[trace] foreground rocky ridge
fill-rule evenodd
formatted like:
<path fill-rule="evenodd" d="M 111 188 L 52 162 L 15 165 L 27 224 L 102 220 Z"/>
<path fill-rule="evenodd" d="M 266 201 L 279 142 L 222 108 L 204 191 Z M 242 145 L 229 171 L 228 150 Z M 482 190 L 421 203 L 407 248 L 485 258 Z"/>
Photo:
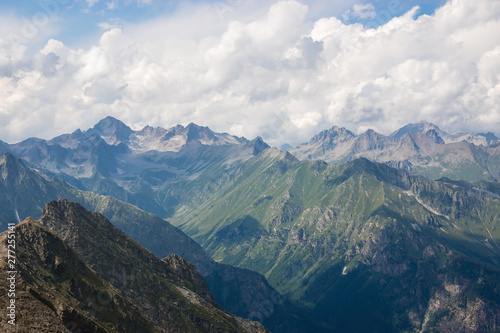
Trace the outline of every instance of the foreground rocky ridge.
<path fill-rule="evenodd" d="M 128 331 L 161 332 L 160 328 L 144 315 L 126 298 L 115 288 L 92 270 L 58 237 L 33 219 L 28 219 L 16 226 L 16 279 L 16 327 L 6 322 L 11 319 L 4 314 L 10 299 L 7 295 L 8 286 L 6 281 L 7 249 L 7 231 L 0 235 L 0 247 L 2 274 L 0 293 L 2 312 L 0 320 L 0 331 L 5 332 L 73 332 L 79 330 L 87 332 L 119 332 Z"/>
<path fill-rule="evenodd" d="M 161 260 L 117 229 L 103 215 L 88 212 L 78 204 L 64 200 L 48 203 L 40 221 L 28 220 L 19 225 L 17 232 L 18 248 L 23 249 L 19 255 L 19 270 L 23 283 L 19 284 L 20 288 L 36 298 L 39 303 L 30 297 L 29 302 L 48 313 L 55 312 L 49 316 L 50 321 L 60 326 L 77 325 L 74 329 L 79 328 L 86 332 L 129 331 L 160 332 L 268 332 L 261 324 L 239 318 L 224 311 L 214 300 L 203 277 L 195 270 L 194 266 L 179 256 L 173 255 Z M 102 313 L 84 303 L 96 292 L 97 302 L 101 302 Z M 22 323 L 29 332 L 44 322 L 32 322 L 25 319 Z M 5 256 L 5 241 L 2 249 Z M 4 242 L 6 233 L 2 233 Z M 88 281 L 93 282 L 89 288 Z"/>

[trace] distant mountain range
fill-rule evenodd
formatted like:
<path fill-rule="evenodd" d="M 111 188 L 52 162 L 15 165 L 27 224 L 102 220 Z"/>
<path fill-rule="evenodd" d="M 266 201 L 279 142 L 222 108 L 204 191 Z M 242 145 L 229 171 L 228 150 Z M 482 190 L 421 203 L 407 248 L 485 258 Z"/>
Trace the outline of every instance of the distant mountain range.
<path fill-rule="evenodd" d="M 146 127 L 140 131 L 134 131 L 116 119 L 108 117 L 87 131 L 78 131 L 49 140 L 29 139 L 17 144 L 0 144 L 6 153 L 0 157 L 0 213 L 5 221 L 39 213 L 47 201 L 65 197 L 102 213 L 116 226 L 161 258 L 174 252 L 193 262 L 205 278 L 218 303 L 234 314 L 261 320 L 272 332 L 414 332 L 437 331 L 486 332 L 500 329 L 500 237 L 498 225 L 500 216 L 500 143 L 493 134 L 449 135 L 430 123 L 409 124 L 387 137 L 371 130 L 359 135 L 338 127 L 322 132 L 306 143 L 284 152 L 270 147 L 261 139 L 247 140 L 192 124 L 168 129 Z M 180 228 L 181 232 L 161 218 Z"/>
<path fill-rule="evenodd" d="M 191 124 L 186 127 L 179 126 L 169 129 L 146 127 L 140 131 L 132 131 L 128 126 L 109 116 L 87 131 L 78 130 L 71 134 L 63 135 L 48 141 L 32 138 L 17 144 L 5 146 L 11 153 L 25 161 L 29 166 L 49 174 L 55 175 L 82 190 L 87 190 L 104 195 L 110 195 L 139 207 L 162 217 L 170 216 L 180 196 L 200 193 L 188 186 L 193 179 L 201 178 L 209 172 L 211 178 L 217 177 L 217 173 L 250 158 L 268 147 L 260 138 L 250 141 L 225 134 L 214 133 L 210 129 Z"/>
<path fill-rule="evenodd" d="M 31 138 L 16 144 L 1 144 L 0 148 L 21 158 L 31 167 L 58 177 L 82 190 L 115 197 L 164 218 L 171 216 L 181 207 L 183 202 L 202 202 L 212 193 L 229 181 L 226 177 L 242 163 L 252 158 L 269 147 L 261 138 L 249 140 L 224 133 L 215 133 L 208 128 L 192 124 L 185 127 L 178 125 L 169 129 L 146 127 L 139 131 L 134 131 L 117 119 L 108 116 L 87 131 L 80 130 L 48 140 Z M 433 124 L 422 122 L 408 125 L 388 136 L 381 135 L 371 130 L 357 136 L 345 128 L 334 127 L 317 135 L 308 142 L 287 150 L 298 159 L 324 160 L 328 163 L 343 163 L 362 157 L 434 179 L 445 177 L 456 180 L 476 181 L 481 180 L 499 181 L 500 177 L 500 141 L 493 133 L 449 135 Z"/>
<path fill-rule="evenodd" d="M 323 160 L 329 163 L 341 163 L 363 157 L 375 161 L 387 164 L 391 166 L 404 169 L 412 173 L 421 174 L 434 179 L 445 177 L 457 180 L 461 179 L 470 181 L 483 180 L 500 181 L 500 141 L 493 133 L 481 134 L 470 133 L 451 135 L 443 131 L 433 124 L 426 122 L 421 122 L 416 124 L 409 124 L 388 136 L 377 133 L 372 130 L 356 135 L 344 128 L 334 127 L 318 134 L 308 142 L 287 150 L 299 159 Z"/>

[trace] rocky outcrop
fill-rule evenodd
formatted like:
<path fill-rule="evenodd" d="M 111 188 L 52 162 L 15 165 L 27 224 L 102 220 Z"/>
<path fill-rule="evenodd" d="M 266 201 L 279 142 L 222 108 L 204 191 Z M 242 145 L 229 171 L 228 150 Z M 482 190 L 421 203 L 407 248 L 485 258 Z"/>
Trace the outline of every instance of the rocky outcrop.
<path fill-rule="evenodd" d="M 125 297 L 115 288 L 92 270 L 57 236 L 33 219 L 28 219 L 15 227 L 16 254 L 15 275 L 16 280 L 15 297 L 8 297 L 7 293 L 9 289 L 6 271 L 2 271 L 0 294 L 1 305 L 0 330 L 4 332 L 77 332 L 136 332 L 161 332 L 160 328 L 143 314 Z M 7 265 L 7 245 L 8 231 L 0 235 L 1 268 Z M 7 323 L 10 318 L 4 314 L 11 299 L 15 299 L 16 314 L 16 326 Z"/>
<path fill-rule="evenodd" d="M 77 300 L 68 303 L 73 307 L 49 305 L 66 326 L 68 321 L 74 323 L 87 332 L 99 332 L 99 327 L 103 326 L 105 331 L 114 331 L 108 329 L 109 324 L 99 317 L 99 312 L 91 309 L 86 312 L 74 305 L 79 305 L 85 309 L 84 301 L 87 297 L 86 289 L 76 284 L 79 279 L 95 279 L 85 275 L 86 270 L 99 278 L 110 298 L 120 304 L 128 304 L 138 319 L 129 325 L 139 324 L 141 320 L 151 327 L 148 331 L 178 332 L 268 332 L 260 324 L 241 319 L 223 310 L 215 301 L 202 277 L 190 263 L 178 256 L 172 256 L 162 261 L 115 227 L 101 214 L 88 212 L 80 205 L 66 200 L 52 201 L 45 207 L 43 215 L 39 222 L 31 221 L 20 225 L 21 235 L 25 224 L 37 230 L 41 230 L 49 236 L 29 236 L 26 242 L 35 240 L 36 252 L 28 246 L 24 253 L 29 257 L 35 252 L 43 254 L 44 261 L 38 265 L 34 265 L 24 257 L 19 258 L 20 262 L 27 267 L 23 276 L 34 295 L 43 295 L 37 299 L 43 300 L 57 298 L 50 290 L 65 290 Z M 36 281 L 40 277 L 43 281 L 54 279 L 50 288 L 45 288 Z M 55 254 L 53 242 L 72 256 Z M 61 274 L 69 270 L 74 274 L 65 280 L 60 280 Z M 128 319 L 119 320 L 120 316 L 107 314 L 116 320 L 126 323 Z M 77 267 L 72 267 L 73 263 L 71 258 L 78 258 Z M 137 329 L 116 329 L 120 331 L 137 331 Z"/>

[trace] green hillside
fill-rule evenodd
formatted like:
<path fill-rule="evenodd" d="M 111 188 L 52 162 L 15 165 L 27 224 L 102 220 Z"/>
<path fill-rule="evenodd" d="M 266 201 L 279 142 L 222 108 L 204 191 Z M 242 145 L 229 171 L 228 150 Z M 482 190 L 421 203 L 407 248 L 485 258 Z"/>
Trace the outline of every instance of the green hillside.
<path fill-rule="evenodd" d="M 299 161 L 287 153 L 269 149 L 258 157 L 245 163 L 234 180 L 203 205 L 193 209 L 183 208 L 172 222 L 195 239 L 216 261 L 256 271 L 266 276 L 271 285 L 298 304 L 308 307 L 330 327 L 360 331 L 365 328 L 354 319 L 361 315 L 375 325 L 375 331 L 423 329 L 427 325 L 434 327 L 446 322 L 452 323 L 469 307 L 451 298 L 440 304 L 437 319 L 432 309 L 426 309 L 429 303 L 448 288 L 449 279 L 462 280 L 457 297 L 471 301 L 477 299 L 487 302 L 491 297 L 476 285 L 478 279 L 486 278 L 497 298 L 500 284 L 496 278 L 500 261 L 499 196 L 485 189 L 485 184 L 453 183 L 449 181 L 434 181 L 362 159 L 339 165 L 328 165 L 320 161 Z M 493 302 L 495 318 L 499 315 L 497 303 Z M 436 323 L 429 324 L 430 315 Z M 476 267 L 476 271 L 461 267 Z"/>

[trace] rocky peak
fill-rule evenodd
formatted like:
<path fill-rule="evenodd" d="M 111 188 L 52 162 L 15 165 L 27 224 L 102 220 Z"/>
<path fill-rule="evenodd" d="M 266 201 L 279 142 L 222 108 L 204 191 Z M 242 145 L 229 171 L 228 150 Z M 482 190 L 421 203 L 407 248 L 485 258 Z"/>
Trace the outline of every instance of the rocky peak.
<path fill-rule="evenodd" d="M 398 138 L 398 139 L 402 137 L 407 134 L 411 134 L 420 133 L 424 134 L 431 130 L 433 130 L 441 136 L 442 135 L 446 134 L 446 133 L 442 131 L 439 127 L 434 124 L 430 123 L 426 121 L 422 121 L 418 123 L 412 123 L 405 126 L 396 131 L 389 136 L 391 137 Z"/>
<path fill-rule="evenodd" d="M 115 288 L 89 268 L 64 241 L 32 218 L 28 218 L 16 226 L 17 263 L 16 298 L 23 300 L 16 303 L 16 310 L 20 316 L 15 320 L 18 332 L 87 332 L 92 333 L 96 332 L 123 331 L 160 332 L 160 328 L 138 311 L 136 307 Z M 0 254 L 6 253 L 6 240 L 8 231 L 0 234 Z M 5 320 L 0 320 L 0 332 L 11 332 Z M 6 307 L 7 298 L 0 292 L 0 304 Z M 4 284 L 8 281 L 0 281 L 0 290 L 7 290 Z M 0 265 L 7 259 L 0 255 Z"/>
<path fill-rule="evenodd" d="M 186 281 L 190 281 L 199 294 L 208 301 L 215 304 L 215 300 L 213 296 L 210 292 L 207 284 L 205 280 L 198 272 L 193 264 L 187 260 L 176 254 L 172 254 L 162 259 L 171 269 L 178 282 L 182 285 L 186 285 Z"/>
<path fill-rule="evenodd" d="M 500 139 L 494 134 L 495 133 L 489 132 L 487 133 L 479 133 L 478 135 L 485 137 L 486 141 L 487 141 L 488 145 L 490 145 L 492 141 L 496 141 Z"/>
<path fill-rule="evenodd" d="M 346 141 L 355 137 L 355 135 L 344 127 L 340 128 L 338 126 L 334 126 L 327 130 L 321 132 L 310 140 L 309 144 L 313 144 L 316 143 L 321 142 L 326 145 L 330 145 L 337 142 L 342 142 Z"/>
<path fill-rule="evenodd" d="M 115 145 L 124 142 L 128 141 L 129 137 L 133 132 L 133 130 L 122 122 L 112 117 L 108 116 L 100 121 L 91 129 L 86 132 L 87 135 L 96 134 L 103 138 L 107 143 Z"/>
<path fill-rule="evenodd" d="M 438 132 L 434 129 L 429 129 L 425 134 L 426 137 L 430 139 L 435 143 L 440 144 L 445 144 L 445 141 L 439 136 Z"/>
<path fill-rule="evenodd" d="M 253 146 L 253 155 L 257 155 L 259 154 L 266 149 L 271 147 L 266 143 L 265 143 L 261 137 L 258 137 L 248 143 L 250 144 L 248 145 Z"/>
<path fill-rule="evenodd" d="M 161 127 L 153 127 L 148 125 L 143 128 L 143 129 L 136 133 L 139 135 L 144 136 L 150 136 L 159 137 L 165 135 L 165 134 L 167 131 L 167 130 Z"/>
<path fill-rule="evenodd" d="M 194 141 L 201 139 L 207 140 L 211 140 L 215 139 L 215 136 L 213 132 L 207 127 L 205 127 L 199 126 L 193 123 L 191 123 L 186 126 L 185 131 L 187 138 L 187 142 Z"/>

